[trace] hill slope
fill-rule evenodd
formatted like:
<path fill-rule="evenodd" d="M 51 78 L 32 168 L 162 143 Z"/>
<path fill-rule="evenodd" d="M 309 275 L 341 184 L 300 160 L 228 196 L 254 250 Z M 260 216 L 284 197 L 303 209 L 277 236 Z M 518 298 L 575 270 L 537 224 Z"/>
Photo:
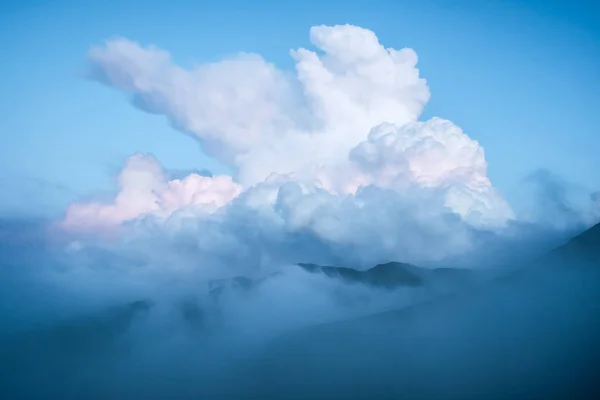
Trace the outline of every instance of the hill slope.
<path fill-rule="evenodd" d="M 545 261 L 567 265 L 578 264 L 588 266 L 600 266 L 600 223 L 573 238 L 563 245 L 556 248 L 541 259 L 541 263 Z"/>
<path fill-rule="evenodd" d="M 600 368 L 600 268 L 571 268 L 575 266 L 600 266 L 596 258 L 600 247 L 600 226 L 596 226 L 542 257 L 524 273 L 485 285 L 475 291 L 456 296 L 450 296 L 428 303 L 364 318 L 314 327 L 284 337 L 270 348 L 257 371 L 263 376 L 268 376 L 256 390 L 264 394 L 305 398 L 316 394 L 341 398 L 392 398 L 419 399 L 437 398 L 454 399 L 597 398 L 600 388 L 595 379 L 595 372 Z M 545 262 L 570 268 L 546 268 Z M 291 389 L 302 376 L 302 388 Z"/>

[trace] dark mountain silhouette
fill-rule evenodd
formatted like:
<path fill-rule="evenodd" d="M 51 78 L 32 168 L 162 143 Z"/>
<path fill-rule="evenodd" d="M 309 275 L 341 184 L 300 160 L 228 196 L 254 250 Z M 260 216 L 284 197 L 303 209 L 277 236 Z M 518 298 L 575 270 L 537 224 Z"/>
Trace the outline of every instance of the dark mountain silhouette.
<path fill-rule="evenodd" d="M 302 263 L 298 265 L 305 270 L 312 273 L 322 273 L 329 277 L 340 279 L 347 282 L 368 284 L 372 286 L 392 289 L 401 286 L 422 286 L 425 280 L 415 271 L 419 268 L 409 264 L 394 262 L 389 262 L 391 263 L 381 264 L 367 270 L 361 271 L 350 268 L 344 267 L 320 266 L 315 264 L 306 264 Z"/>
<path fill-rule="evenodd" d="M 397 262 L 388 262 L 390 263 L 379 264 L 367 270 L 360 270 L 344 267 L 322 266 L 314 264 L 298 264 L 298 266 L 311 273 L 320 273 L 332 278 L 341 280 L 348 283 L 369 285 L 370 286 L 390 290 L 402 287 L 419 287 L 428 286 L 437 287 L 441 285 L 449 285 L 458 286 L 467 285 L 474 282 L 477 277 L 475 272 L 467 269 L 453 268 L 440 268 L 432 269 L 424 268 L 405 263 Z"/>

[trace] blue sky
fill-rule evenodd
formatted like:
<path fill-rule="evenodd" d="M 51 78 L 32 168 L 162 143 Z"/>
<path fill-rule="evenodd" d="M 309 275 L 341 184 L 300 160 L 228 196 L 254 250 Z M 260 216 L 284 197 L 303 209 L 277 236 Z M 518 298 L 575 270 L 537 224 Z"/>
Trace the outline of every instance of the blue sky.
<path fill-rule="evenodd" d="M 419 69 L 433 92 L 422 119 L 438 116 L 452 120 L 485 148 L 491 180 L 514 203 L 514 189 L 521 180 L 539 168 L 545 168 L 591 190 L 600 190 L 600 112 L 600 10 L 590 2 L 491 1 L 472 1 L 266 2 L 217 1 L 213 2 L 173 1 L 117 2 L 65 1 L 7 1 L 0 6 L 0 42 L 2 46 L 0 109 L 0 214 L 48 215 L 60 213 L 70 201 L 114 188 L 112 178 L 127 155 L 137 151 L 152 152 L 169 169 L 206 169 L 223 173 L 227 169 L 204 155 L 192 139 L 174 132 L 164 117 L 145 114 L 128 105 L 123 94 L 81 78 L 87 49 L 103 40 L 121 36 L 146 44 L 154 44 L 171 52 L 176 62 L 187 67 L 242 51 L 256 52 L 282 68 L 293 68 L 289 49 L 310 46 L 308 32 L 311 25 L 349 23 L 373 30 L 386 47 L 412 47 L 419 56 Z"/>

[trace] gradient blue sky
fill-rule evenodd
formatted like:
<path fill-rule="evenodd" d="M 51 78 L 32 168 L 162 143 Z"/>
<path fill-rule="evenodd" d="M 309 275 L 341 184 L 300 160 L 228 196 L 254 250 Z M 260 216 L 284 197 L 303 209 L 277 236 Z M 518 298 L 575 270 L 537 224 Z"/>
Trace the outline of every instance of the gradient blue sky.
<path fill-rule="evenodd" d="M 283 68 L 294 67 L 288 50 L 309 45 L 308 31 L 311 25 L 349 23 L 373 30 L 386 47 L 411 47 L 418 53 L 421 73 L 431 87 L 432 97 L 422 118 L 438 116 L 452 120 L 483 145 L 489 164 L 489 177 L 511 202 L 518 202 L 515 188 L 525 176 L 543 167 L 591 190 L 600 190 L 600 8 L 591 1 L 400 1 L 217 1 L 4 1 L 0 7 L 0 42 L 2 46 L 0 110 L 0 215 L 50 215 L 60 213 L 69 201 L 114 188 L 112 178 L 127 155 L 139 151 L 154 153 L 168 169 L 207 169 L 222 173 L 226 169 L 202 154 L 196 142 L 172 130 L 164 118 L 143 113 L 129 105 L 121 93 L 80 78 L 89 46 L 120 35 L 145 44 L 154 44 L 171 52 L 176 62 L 186 66 L 217 59 L 239 51 L 256 52 Z"/>

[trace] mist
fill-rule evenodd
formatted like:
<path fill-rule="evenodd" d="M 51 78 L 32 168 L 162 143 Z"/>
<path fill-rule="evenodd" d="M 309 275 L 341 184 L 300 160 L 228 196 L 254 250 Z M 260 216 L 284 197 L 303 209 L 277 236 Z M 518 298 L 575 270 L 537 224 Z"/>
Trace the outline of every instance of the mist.
<path fill-rule="evenodd" d="M 528 398 L 533 395 L 548 398 L 584 398 L 594 393 L 594 373 L 598 366 L 600 301 L 597 244 L 597 226 L 586 233 L 586 247 L 568 245 L 517 268 L 468 269 L 424 268 L 396 262 L 379 268 L 381 278 L 364 274 L 367 270 L 342 273 L 335 267 L 284 265 L 260 277 L 215 279 L 185 270 L 156 271 L 115 252 L 95 250 L 76 257 L 35 235 L 37 225 L 13 223 L 3 231 L 15 240 L 2 248 L 2 273 L 0 343 L 3 393 L 9 398 L 251 398 L 258 396 L 273 398 Z"/>

